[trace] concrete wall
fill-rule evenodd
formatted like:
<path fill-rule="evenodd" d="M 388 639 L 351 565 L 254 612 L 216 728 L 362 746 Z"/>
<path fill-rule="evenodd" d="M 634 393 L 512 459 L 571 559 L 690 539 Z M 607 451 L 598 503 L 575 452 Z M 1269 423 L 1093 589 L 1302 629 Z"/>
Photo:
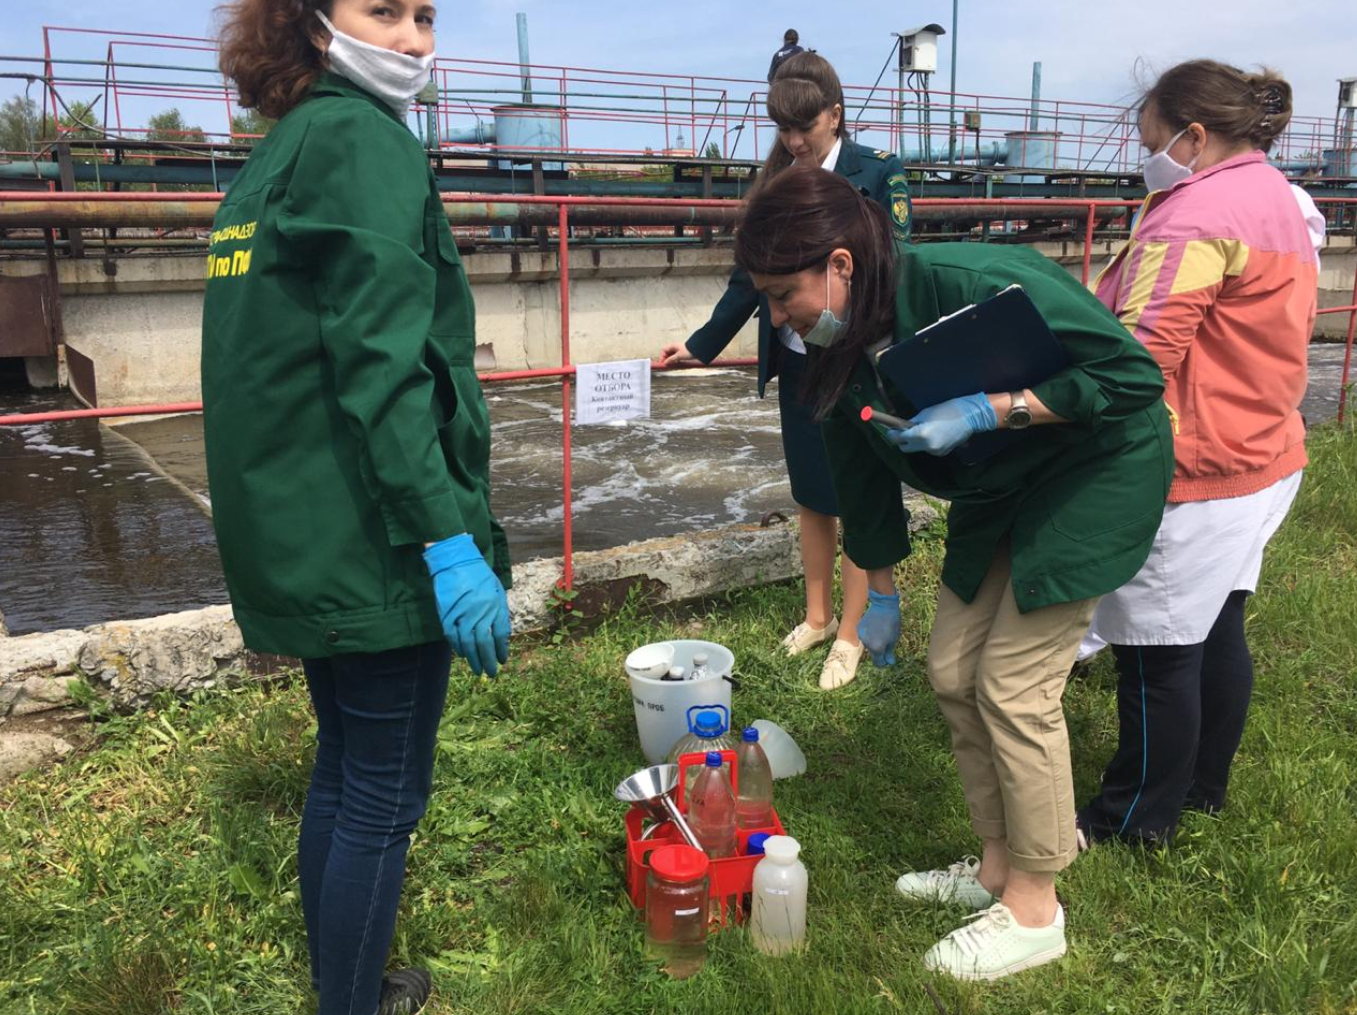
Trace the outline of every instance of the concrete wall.
<path fill-rule="evenodd" d="M 201 256 L 128 257 L 116 262 L 116 274 L 107 276 L 101 259 L 60 262 L 66 340 L 69 349 L 94 361 L 99 404 L 106 406 L 199 400 L 198 367 L 203 281 Z M 579 250 L 571 256 L 571 343 L 574 362 L 654 357 L 663 344 L 682 341 L 704 322 L 723 292 L 733 262 L 727 246 L 708 248 Z M 473 254 L 464 259 L 475 297 L 482 368 L 505 370 L 551 367 L 560 363 L 560 317 L 555 250 Z M 1351 299 L 1357 256 L 1352 237 L 1334 237 L 1322 258 L 1320 306 L 1346 305 Z M 1043 243 L 1036 247 L 1079 278 L 1082 266 L 1082 243 Z M 756 355 L 756 330 L 751 321 L 725 354 L 744 357 Z M 1348 317 L 1336 314 L 1320 317 L 1317 332 L 1329 338 L 1345 336 Z M 45 270 L 39 261 L 0 261 L 0 273 L 31 273 Z M 1099 271 L 1115 251 L 1111 243 L 1095 244 L 1092 271 Z"/>

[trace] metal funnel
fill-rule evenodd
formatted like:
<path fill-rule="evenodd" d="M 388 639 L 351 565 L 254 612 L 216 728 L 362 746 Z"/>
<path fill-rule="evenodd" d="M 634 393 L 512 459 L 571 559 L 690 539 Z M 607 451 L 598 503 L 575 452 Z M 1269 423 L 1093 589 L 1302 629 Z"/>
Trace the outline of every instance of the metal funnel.
<path fill-rule="evenodd" d="M 702 851 L 701 846 L 675 803 L 672 793 L 678 782 L 678 766 L 673 764 L 662 764 L 639 770 L 619 784 L 614 791 L 617 800 L 640 806 L 648 816 L 657 821 L 671 821 L 688 844 Z"/>

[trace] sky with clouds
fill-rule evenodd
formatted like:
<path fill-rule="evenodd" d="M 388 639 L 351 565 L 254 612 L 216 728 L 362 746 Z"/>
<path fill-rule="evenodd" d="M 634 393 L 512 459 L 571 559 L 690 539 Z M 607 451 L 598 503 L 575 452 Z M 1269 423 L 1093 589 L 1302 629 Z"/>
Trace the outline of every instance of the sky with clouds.
<path fill-rule="evenodd" d="M 964 92 L 1020 96 L 1029 92 L 1033 60 L 1042 61 L 1044 97 L 1125 104 L 1137 96 L 1137 68 L 1142 78 L 1185 58 L 1208 56 L 1245 66 L 1265 64 L 1282 72 L 1295 87 L 1297 113 L 1332 117 L 1339 77 L 1357 76 L 1357 4 L 1351 0 L 1137 0 L 1133 3 L 1100 3 L 1087 0 L 1044 0 L 1040 4 L 981 0 L 959 0 L 958 90 Z M 759 79 L 788 26 L 833 62 L 845 83 L 871 85 L 892 49 L 891 33 L 932 21 L 951 26 L 950 0 L 914 3 L 880 0 L 786 0 L 776 5 L 735 4 L 727 0 L 684 0 L 680 3 L 624 3 L 608 0 L 446 0 L 439 4 L 439 53 L 466 58 L 509 61 L 517 59 L 515 13 L 528 14 L 533 62 L 540 64 Z M 0 0 L 0 56 L 40 55 L 43 25 L 203 36 L 211 32 L 213 4 L 190 0 Z M 59 37 L 60 53 L 97 58 L 76 35 Z M 23 91 L 23 83 L 0 78 L 0 102 Z M 943 39 L 938 81 L 946 89 L 950 40 Z M 0 73 L 17 69 L 5 62 Z"/>

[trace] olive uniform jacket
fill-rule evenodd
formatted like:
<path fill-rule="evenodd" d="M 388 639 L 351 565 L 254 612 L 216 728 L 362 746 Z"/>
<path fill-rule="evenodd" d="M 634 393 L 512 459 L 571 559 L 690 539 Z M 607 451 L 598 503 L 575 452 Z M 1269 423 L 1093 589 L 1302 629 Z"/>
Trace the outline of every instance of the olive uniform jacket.
<path fill-rule="evenodd" d="M 901 481 L 921 492 L 951 501 L 942 581 L 965 602 L 971 602 L 1002 541 L 1011 543 L 1013 592 L 1020 612 L 1104 595 L 1132 578 L 1147 558 L 1161 520 L 1174 466 L 1172 436 L 1163 399 L 1164 377 L 1152 357 L 1096 298 L 1059 266 L 1031 250 L 967 243 L 898 246 L 896 320 L 892 341 L 899 343 L 946 315 L 983 300 L 1014 283 L 1021 284 L 1067 352 L 1069 367 L 1030 388 L 1047 407 L 1069 422 L 1036 426 L 1011 448 L 971 466 L 950 455 L 904 454 L 888 441 L 879 425 L 860 420 L 864 405 L 906 416 L 920 410 L 878 374 L 865 356 L 823 428 L 845 531 L 845 550 L 854 562 L 867 569 L 891 566 L 911 552 L 906 515 L 897 490 Z"/>
<path fill-rule="evenodd" d="M 704 363 L 710 363 L 721 354 L 753 314 L 758 313 L 758 393 L 763 396 L 768 382 L 777 375 L 777 358 L 782 346 L 771 324 L 766 299 L 756 291 L 748 274 L 738 267 L 731 276 L 726 290 L 706 324 L 692 335 L 686 343 L 688 351 Z M 905 173 L 897 157 L 844 139 L 834 171 L 852 182 L 862 194 L 882 206 L 890 216 L 897 241 L 909 240 L 912 223 L 912 210 Z"/>
<path fill-rule="evenodd" d="M 249 648 L 307 658 L 398 648 L 444 638 L 422 552 L 424 544 L 468 532 L 507 588 L 510 570 L 506 539 L 490 510 L 488 412 L 473 368 L 475 307 L 427 159 L 416 139 L 383 103 L 344 79 L 325 73 L 305 100 L 280 121 L 254 151 L 217 213 L 209 254 L 202 351 L 205 438 L 214 523 L 233 610 Z"/>

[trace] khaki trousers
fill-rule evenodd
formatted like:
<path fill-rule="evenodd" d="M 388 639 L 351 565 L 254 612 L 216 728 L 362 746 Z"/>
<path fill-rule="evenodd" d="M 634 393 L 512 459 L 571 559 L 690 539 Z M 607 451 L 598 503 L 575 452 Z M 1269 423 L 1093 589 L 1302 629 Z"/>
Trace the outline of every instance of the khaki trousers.
<path fill-rule="evenodd" d="M 1006 838 L 1011 867 L 1030 873 L 1054 873 L 1069 865 L 1076 855 L 1075 810 L 1068 738 L 1062 703 L 1063 691 L 1080 642 L 1091 621 L 1097 598 L 1044 607 L 1021 615 L 1012 594 L 1010 556 L 1006 543 L 998 552 L 973 602 L 968 605 L 944 585 L 940 590 L 928 658 L 929 679 L 951 730 L 953 750 L 975 833 L 983 838 Z"/>

